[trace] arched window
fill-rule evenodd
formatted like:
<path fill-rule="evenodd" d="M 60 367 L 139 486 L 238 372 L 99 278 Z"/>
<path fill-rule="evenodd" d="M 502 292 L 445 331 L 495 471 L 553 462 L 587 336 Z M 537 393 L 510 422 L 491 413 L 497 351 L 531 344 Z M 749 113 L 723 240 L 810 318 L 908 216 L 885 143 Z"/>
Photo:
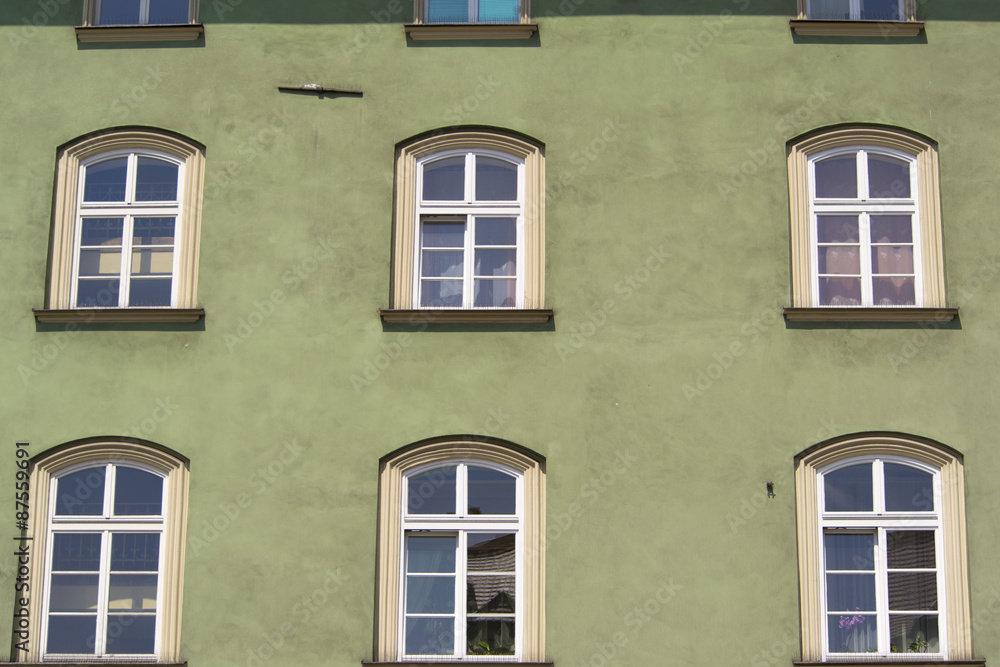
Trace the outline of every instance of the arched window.
<path fill-rule="evenodd" d="M 524 139 L 490 130 L 444 132 L 406 143 L 398 151 L 396 173 L 397 204 L 394 231 L 392 308 L 381 311 L 386 321 L 408 320 L 416 310 L 443 321 L 546 321 L 552 312 L 543 310 L 544 278 L 544 173 L 541 147 Z"/>
<path fill-rule="evenodd" d="M 52 262 L 47 309 L 35 312 L 40 321 L 78 319 L 85 314 L 96 319 L 120 321 L 156 320 L 189 321 L 202 315 L 195 307 L 204 155 L 201 147 L 171 134 L 138 129 L 115 131 L 89 136 L 66 147 L 60 152 L 53 234 Z"/>
<path fill-rule="evenodd" d="M 31 635 L 39 640 L 29 643 L 29 659 L 89 662 L 95 659 L 176 661 L 179 648 L 180 588 L 186 517 L 187 460 L 163 448 L 137 440 L 101 440 L 79 441 L 47 452 L 34 459 L 30 484 L 36 499 L 32 528 L 33 548 L 45 558 L 32 573 Z"/>
<path fill-rule="evenodd" d="M 540 457 L 498 440 L 456 437 L 424 441 L 383 459 L 380 492 L 378 627 L 376 641 L 377 659 L 384 661 L 459 660 L 540 661 L 544 654 L 543 600 L 544 464 Z"/>
<path fill-rule="evenodd" d="M 893 308 L 892 319 L 928 318 L 925 309 L 945 306 L 936 148 L 922 138 L 899 131 L 872 127 L 848 127 L 815 133 L 790 145 L 789 162 L 793 265 L 793 303 L 796 309 L 829 309 L 822 317 L 831 318 L 885 317 Z"/>
<path fill-rule="evenodd" d="M 916 657 L 943 660 L 969 659 L 971 651 L 964 522 L 964 494 L 961 456 L 938 444 L 894 434 L 860 434 L 828 442 L 801 455 L 797 461 L 796 489 L 799 511 L 800 584 L 803 625 L 803 660 L 846 660 L 870 657 Z"/>

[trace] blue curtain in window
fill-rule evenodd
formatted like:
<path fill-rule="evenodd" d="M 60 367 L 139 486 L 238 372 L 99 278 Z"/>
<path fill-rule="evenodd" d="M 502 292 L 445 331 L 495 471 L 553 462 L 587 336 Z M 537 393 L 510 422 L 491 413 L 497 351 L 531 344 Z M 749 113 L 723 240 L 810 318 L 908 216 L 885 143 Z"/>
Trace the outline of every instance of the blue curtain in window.
<path fill-rule="evenodd" d="M 427 0 L 427 23 L 463 23 L 469 21 L 468 8 L 468 0 Z"/>
<path fill-rule="evenodd" d="M 520 21 L 519 12 L 519 0 L 479 0 L 478 8 L 479 12 L 478 21 L 482 23 L 516 23 Z"/>

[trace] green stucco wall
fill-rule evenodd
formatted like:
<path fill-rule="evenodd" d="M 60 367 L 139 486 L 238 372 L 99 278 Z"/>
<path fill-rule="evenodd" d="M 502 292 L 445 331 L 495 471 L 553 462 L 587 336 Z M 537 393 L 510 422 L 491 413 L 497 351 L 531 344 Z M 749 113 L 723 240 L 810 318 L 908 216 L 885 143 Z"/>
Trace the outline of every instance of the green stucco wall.
<path fill-rule="evenodd" d="M 1000 457 L 996 456 L 1000 248 L 996 167 L 1000 62 L 992 54 L 1000 16 L 991 3 L 922 2 L 928 30 L 918 38 L 795 38 L 787 28 L 795 2 L 629 2 L 533 3 L 540 33 L 528 42 L 408 42 L 409 5 L 383 24 L 387 3 L 357 1 L 349 10 L 301 0 L 289 11 L 265 0 L 202 2 L 205 39 L 186 44 L 80 45 L 73 34 L 83 8 L 71 1 L 36 31 L 27 28 L 41 4 L 8 0 L 0 10 L 0 157 L 0 312 L 2 489 L 14 480 L 14 441 L 29 441 L 33 453 L 89 435 L 133 435 L 171 447 L 192 460 L 181 654 L 194 667 L 256 666 L 262 645 L 268 666 L 356 665 L 372 656 L 378 459 L 399 447 L 432 436 L 464 432 L 508 439 L 547 457 L 547 656 L 558 665 L 789 665 L 799 651 L 793 455 L 829 437 L 868 430 L 898 431 L 938 440 L 965 454 L 974 653 L 1000 661 L 999 570 Z M 785 142 L 806 131 L 847 121 L 886 124 L 924 134 L 939 143 L 947 302 L 962 311 L 957 325 L 786 325 L 779 310 L 790 303 L 789 218 Z M 463 124 L 505 127 L 544 142 L 547 174 L 545 301 L 556 312 L 552 326 L 440 326 L 422 330 L 381 324 L 376 310 L 389 304 L 394 145 L 408 137 L 437 128 Z M 208 147 L 197 300 L 208 314 L 200 325 L 37 325 L 30 309 L 44 306 L 56 147 L 88 132 L 120 125 L 152 126 L 185 134 Z M 281 94 L 276 87 L 310 82 L 365 92 L 363 98 Z M 0 558 L 0 609 L 8 619 L 13 603 L 12 558 Z M 15 536 L 11 495 L 4 495 L 0 540 Z"/>

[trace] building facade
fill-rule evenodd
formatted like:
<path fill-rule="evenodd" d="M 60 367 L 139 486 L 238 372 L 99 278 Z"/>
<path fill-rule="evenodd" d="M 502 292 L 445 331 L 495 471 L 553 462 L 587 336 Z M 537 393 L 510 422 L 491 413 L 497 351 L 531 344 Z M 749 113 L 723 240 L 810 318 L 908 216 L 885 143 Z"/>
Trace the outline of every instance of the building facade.
<path fill-rule="evenodd" d="M 0 247 L 7 325 L 0 337 L 6 441 L 0 472 L 12 491 L 0 535 L 15 551 L 0 561 L 1 608 L 11 620 L 11 663 L 291 666 L 458 662 L 583 665 L 987 664 L 1000 658 L 1000 571 L 995 563 L 1000 487 L 991 335 L 1000 327 L 993 169 L 1000 67 L 983 45 L 996 42 L 1000 9 L 974 0 L 690 0 L 440 0 L 270 3 L 265 0 L 9 0 L 0 7 L 0 55 L 8 94 L 0 110 Z"/>

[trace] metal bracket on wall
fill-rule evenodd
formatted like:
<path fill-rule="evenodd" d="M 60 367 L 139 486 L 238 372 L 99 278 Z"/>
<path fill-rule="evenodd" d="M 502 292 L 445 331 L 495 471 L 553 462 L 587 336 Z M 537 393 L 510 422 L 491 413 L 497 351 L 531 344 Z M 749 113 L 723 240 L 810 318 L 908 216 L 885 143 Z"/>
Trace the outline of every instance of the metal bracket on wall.
<path fill-rule="evenodd" d="M 278 86 L 278 91 L 302 94 L 310 94 L 325 95 L 343 97 L 363 97 L 363 91 L 359 91 L 325 87 L 314 83 L 308 83 L 298 86 Z"/>

